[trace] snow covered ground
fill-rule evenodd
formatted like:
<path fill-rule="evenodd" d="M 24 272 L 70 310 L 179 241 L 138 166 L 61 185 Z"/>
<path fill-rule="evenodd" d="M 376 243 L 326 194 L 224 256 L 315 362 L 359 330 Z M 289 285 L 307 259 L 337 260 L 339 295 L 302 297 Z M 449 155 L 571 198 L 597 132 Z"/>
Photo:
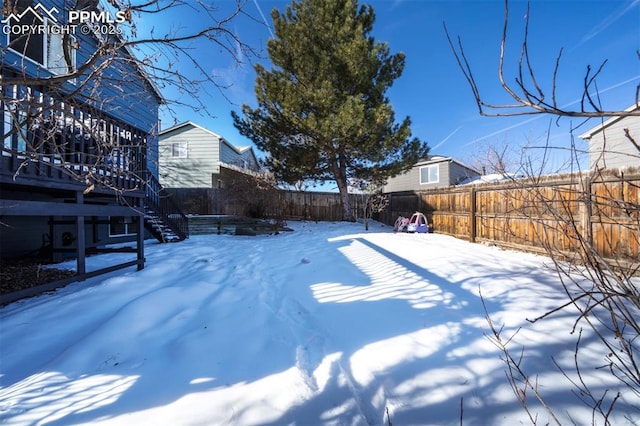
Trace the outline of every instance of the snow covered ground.
<path fill-rule="evenodd" d="M 125 270 L 73 285 L 50 294 L 14 303 L 0 309 L 0 423 L 7 425 L 45 424 L 174 425 L 458 425 L 500 425 L 531 424 L 508 384 L 499 351 L 484 335 L 489 332 L 479 289 L 492 319 L 508 337 L 521 328 L 511 345 L 517 354 L 524 344 L 523 368 L 537 378 L 540 391 L 564 423 L 591 424 L 591 410 L 578 399 L 550 356 L 562 367 L 572 368 L 576 335 L 570 333 L 574 317 L 566 311 L 534 324 L 526 321 L 556 306 L 564 295 L 547 258 L 460 241 L 440 234 L 397 234 L 377 223 L 366 233 L 360 223 L 293 223 L 294 232 L 273 236 L 248 237 L 204 235 L 176 244 L 147 244 L 144 271 Z M 612 424 L 633 424 L 624 417 L 639 418 L 638 402 L 624 392 Z M 583 361 L 594 367 L 604 364 L 605 354 L 590 336 L 582 336 L 587 349 Z M 591 368 L 585 378 L 601 392 L 617 386 L 604 371 Z M 94 268 L 103 266 L 120 253 L 89 258 Z M 549 418 L 529 394 L 528 400 L 543 425 Z"/>

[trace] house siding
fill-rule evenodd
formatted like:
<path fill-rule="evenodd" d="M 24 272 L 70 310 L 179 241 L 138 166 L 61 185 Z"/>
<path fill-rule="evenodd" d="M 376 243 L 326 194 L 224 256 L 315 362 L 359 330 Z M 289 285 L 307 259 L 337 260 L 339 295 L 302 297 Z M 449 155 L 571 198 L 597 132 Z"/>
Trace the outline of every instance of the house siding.
<path fill-rule="evenodd" d="M 451 161 L 449 171 L 450 169 L 449 181 L 451 185 L 457 185 L 466 180 L 479 177 L 480 174 L 460 164 Z"/>
<path fill-rule="evenodd" d="M 240 161 L 240 156 L 235 149 L 227 144 L 226 142 L 221 141 L 219 142 L 220 150 L 220 161 L 224 163 L 231 164 L 242 167 L 242 161 Z M 219 169 L 215 172 L 219 174 Z"/>
<path fill-rule="evenodd" d="M 0 239 L 2 243 L 0 247 L 0 258 L 15 258 L 35 256 L 39 258 L 44 258 L 52 237 L 50 219 L 56 220 L 56 216 L 48 217 L 24 216 L 4 216 L 3 225 L 0 229 Z M 85 228 L 85 246 L 92 247 L 98 240 L 102 245 L 109 241 L 116 242 L 128 241 L 130 237 L 126 236 L 113 238 L 109 234 L 109 225 L 86 223 Z M 76 224 L 70 223 L 66 225 L 59 225 L 56 229 L 56 236 L 68 232 L 75 236 L 76 232 Z M 109 217 L 95 217 L 96 221 L 105 223 L 109 221 Z M 62 257 L 73 258 L 75 253 L 70 252 Z"/>
<path fill-rule="evenodd" d="M 243 152 L 235 147 L 230 145 L 226 142 L 220 141 L 221 153 L 220 161 L 224 163 L 231 164 L 240 167 L 244 167 L 246 161 L 247 168 L 254 171 L 258 169 L 258 165 L 252 149 L 248 149 Z"/>
<path fill-rule="evenodd" d="M 155 178 L 159 180 L 159 143 L 156 131 L 147 136 L 147 167 L 150 173 L 152 173 Z"/>
<path fill-rule="evenodd" d="M 257 160 L 252 150 L 247 150 L 243 152 L 242 151 L 241 157 L 243 160 L 247 162 L 248 168 L 254 171 L 260 170 L 259 169 L 259 165 Z"/>
<path fill-rule="evenodd" d="M 99 78 L 92 78 L 84 83 L 84 77 L 77 78 L 75 84 L 70 82 L 63 85 L 63 92 L 70 93 L 77 90 L 79 82 L 83 82 L 80 93 L 74 95 L 77 101 L 91 105 L 114 118 L 146 132 L 150 132 L 156 129 L 158 118 L 157 106 L 161 100 L 149 82 L 133 64 L 128 53 L 123 50 L 101 73 Z M 0 46 L 2 46 L 2 64 L 3 68 L 26 74 L 35 77 L 45 78 L 50 77 L 52 73 L 39 64 L 24 57 L 17 52 L 7 49 L 8 37 L 2 33 L 0 37 Z M 85 62 L 97 48 L 97 41 L 88 35 L 81 34 L 81 30 L 77 30 L 74 35 L 79 47 L 76 51 L 76 63 L 78 67 Z M 61 11 L 66 10 L 64 0 L 41 0 L 33 4 L 38 3 L 48 9 L 55 7 Z M 61 12 L 57 17 L 58 23 L 63 24 L 66 19 L 66 14 Z"/>
<path fill-rule="evenodd" d="M 408 191 L 414 191 L 445 187 L 458 184 L 467 178 L 480 176 L 480 174 L 469 168 L 449 158 L 427 162 L 418 163 L 407 172 L 389 179 L 383 189 L 385 193 Z M 420 171 L 422 167 L 437 166 L 439 175 L 438 182 L 428 183 L 420 183 Z"/>
<path fill-rule="evenodd" d="M 94 105 L 119 120 L 130 123 L 139 128 L 148 132 L 152 131 L 157 132 L 158 116 L 157 109 L 158 99 L 149 83 L 139 77 L 140 73 L 127 59 L 119 58 L 105 71 L 106 79 L 104 74 L 97 89 L 99 105 Z"/>
<path fill-rule="evenodd" d="M 437 183 L 422 184 L 420 189 L 425 189 L 451 185 L 450 172 L 451 163 L 447 161 L 448 162 L 444 162 L 438 163 L 439 173 L 439 179 Z"/>
<path fill-rule="evenodd" d="M 0 257 L 7 258 L 21 257 L 32 254 L 40 248 L 46 243 L 46 237 L 49 233 L 49 226 L 46 219 L 25 216 L 4 216 L 3 223 L 0 227 L 0 240 L 3 242 L 0 245 Z"/>
<path fill-rule="evenodd" d="M 191 122 L 187 122 L 160 133 L 160 183 L 164 186 L 170 188 L 200 188 L 217 186 L 217 177 L 220 173 L 220 162 L 242 167 L 244 166 L 243 159 L 247 159 L 248 167 L 257 170 L 257 163 L 252 148 L 242 152 L 218 135 Z M 187 142 L 189 146 L 188 158 L 173 158 L 171 154 L 171 145 L 176 142 Z"/>
<path fill-rule="evenodd" d="M 405 173 L 396 176 L 388 179 L 387 183 L 384 187 L 384 192 L 394 192 L 410 190 L 414 190 L 418 189 L 420 180 L 419 171 L 419 166 L 415 166 Z"/>
<path fill-rule="evenodd" d="M 620 119 L 608 126 L 592 135 L 589 141 L 589 152 L 590 166 L 591 170 L 604 168 L 609 169 L 633 167 L 640 167 L 640 152 L 626 136 L 624 130 L 628 129 L 631 135 L 636 141 L 640 140 L 640 117 L 636 116 L 628 116 Z"/>
<path fill-rule="evenodd" d="M 163 186 L 173 188 L 181 187 L 188 188 L 194 188 L 211 187 L 211 174 L 219 171 L 218 160 L 220 143 L 218 138 L 200 128 L 192 126 L 184 126 L 166 134 L 161 134 L 159 142 L 160 164 L 160 182 Z M 187 158 L 172 158 L 172 143 L 187 142 L 188 150 Z"/>

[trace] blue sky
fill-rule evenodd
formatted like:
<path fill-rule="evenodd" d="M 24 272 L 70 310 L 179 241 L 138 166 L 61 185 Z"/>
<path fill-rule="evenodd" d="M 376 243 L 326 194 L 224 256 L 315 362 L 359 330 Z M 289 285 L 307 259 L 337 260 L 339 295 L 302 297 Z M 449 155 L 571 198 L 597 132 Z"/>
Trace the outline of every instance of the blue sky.
<path fill-rule="evenodd" d="M 445 37 L 443 22 L 453 37 L 460 36 L 483 98 L 488 102 L 499 104 L 513 102 L 499 85 L 497 69 L 504 14 L 504 2 L 500 0 L 471 1 L 419 0 L 369 0 L 376 13 L 373 35 L 377 41 L 388 42 L 392 52 L 404 52 L 406 56 L 405 71 L 388 93 L 398 120 L 411 116 L 413 134 L 429 144 L 432 154 L 446 155 L 468 163 L 489 145 L 506 146 L 516 156 L 522 153 L 538 162 L 543 151 L 530 148 L 547 144 L 562 149 L 551 151 L 551 168 L 561 168 L 566 155 L 563 149 L 571 145 L 570 126 L 577 127 L 576 136 L 598 123 L 594 120 L 565 119 L 557 120 L 542 116 L 506 117 L 480 117 L 471 90 L 457 64 Z M 540 0 L 530 2 L 529 51 L 539 84 L 550 98 L 555 59 L 562 47 L 563 53 L 557 81 L 556 95 L 560 106 L 577 107 L 587 66 L 597 69 L 606 59 L 606 65 L 597 80 L 602 106 L 607 110 L 625 109 L 633 103 L 636 85 L 640 82 L 640 62 L 636 52 L 640 50 L 640 0 L 565 0 L 561 1 Z M 252 145 L 251 141 L 241 136 L 234 127 L 230 114 L 231 110 L 239 111 L 243 103 L 255 105 L 253 62 L 260 62 L 270 68 L 268 58 L 243 57 L 242 63 L 236 63 L 221 49 L 194 45 L 194 53 L 203 67 L 218 77 L 219 82 L 228 87 L 223 94 L 212 91 L 203 99 L 214 118 L 177 108 L 177 122 L 191 120 L 223 136 L 236 145 Z M 248 0 L 243 8 L 246 14 L 235 19 L 229 26 L 242 40 L 263 54 L 271 29 L 270 11 L 275 7 L 283 11 L 289 1 Z M 526 1 L 511 1 L 505 69 L 507 81 L 513 83 L 524 32 Z M 199 18 L 186 13 L 175 17 L 174 25 L 192 28 Z M 233 5 L 231 1 L 221 1 L 219 14 Z M 164 113 L 163 126 L 168 127 L 174 119 Z M 576 137 L 575 142 L 580 149 L 587 145 Z"/>

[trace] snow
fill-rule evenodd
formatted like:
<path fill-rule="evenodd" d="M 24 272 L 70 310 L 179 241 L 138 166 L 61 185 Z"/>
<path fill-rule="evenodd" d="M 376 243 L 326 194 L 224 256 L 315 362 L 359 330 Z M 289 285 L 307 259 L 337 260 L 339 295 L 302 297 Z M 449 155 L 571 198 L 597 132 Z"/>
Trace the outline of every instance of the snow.
<path fill-rule="evenodd" d="M 522 174 L 504 173 L 494 173 L 492 174 L 488 174 L 482 175 L 478 177 L 468 179 L 460 183 L 459 185 L 473 185 L 485 183 L 492 183 L 517 179 L 525 178 L 526 176 Z"/>
<path fill-rule="evenodd" d="M 56 292 L 14 303 L 0 309 L 0 423 L 7 425 L 69 424 L 142 425 L 455 425 L 498 425 L 531 424 L 508 383 L 500 352 L 487 337 L 490 332 L 484 308 L 506 338 L 516 334 L 510 346 L 517 355 L 524 348 L 522 367 L 538 381 L 538 389 L 564 423 L 591 424 L 591 410 L 573 392 L 573 388 L 553 361 L 571 370 L 577 334 L 571 334 L 575 314 L 566 310 L 537 323 L 527 321 L 557 306 L 565 297 L 549 258 L 470 243 L 444 235 L 393 233 L 391 228 L 375 223 L 366 233 L 361 224 L 292 222 L 294 231 L 270 236 L 201 235 L 173 245 L 147 242 L 145 270 L 128 269 L 74 284 Z M 600 393 L 620 387 L 602 368 L 606 353 L 590 335 L 582 334 L 586 349 L 583 375 Z M 638 402 L 622 387 L 612 424 L 631 424 L 627 417 L 638 417 Z M 101 268 L 128 254 L 117 253 L 87 258 L 91 269 Z M 529 393 L 528 404 L 542 425 L 550 419 Z"/>

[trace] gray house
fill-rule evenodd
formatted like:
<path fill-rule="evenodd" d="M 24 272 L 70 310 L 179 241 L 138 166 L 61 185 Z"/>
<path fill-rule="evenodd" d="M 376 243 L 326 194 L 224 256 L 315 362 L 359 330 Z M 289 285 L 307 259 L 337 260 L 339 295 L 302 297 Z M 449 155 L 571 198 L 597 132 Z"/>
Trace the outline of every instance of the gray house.
<path fill-rule="evenodd" d="M 479 172 L 450 157 L 440 156 L 430 156 L 430 157 L 415 164 L 412 169 L 405 173 L 389 179 L 383 190 L 385 193 L 405 191 L 413 191 L 443 187 L 447 187 L 461 183 L 480 176 Z"/>
<path fill-rule="evenodd" d="M 625 129 L 628 129 L 630 136 L 638 143 L 640 143 L 640 116 L 628 116 L 624 117 L 613 117 L 605 121 L 579 136 L 588 142 L 589 161 L 591 170 L 606 169 L 622 169 L 632 167 L 640 167 L 640 147 L 635 145 L 625 134 Z M 634 105 L 624 110 L 628 112 L 640 111 L 640 106 Z"/>
<path fill-rule="evenodd" d="M 192 122 L 185 122 L 159 132 L 159 156 L 160 182 L 164 187 L 173 188 L 209 188 L 216 185 L 214 181 L 216 176 L 220 174 L 220 168 L 226 166 L 238 170 L 257 171 L 259 167 L 257 158 L 252 148 L 247 146 L 235 146 L 219 135 Z"/>

